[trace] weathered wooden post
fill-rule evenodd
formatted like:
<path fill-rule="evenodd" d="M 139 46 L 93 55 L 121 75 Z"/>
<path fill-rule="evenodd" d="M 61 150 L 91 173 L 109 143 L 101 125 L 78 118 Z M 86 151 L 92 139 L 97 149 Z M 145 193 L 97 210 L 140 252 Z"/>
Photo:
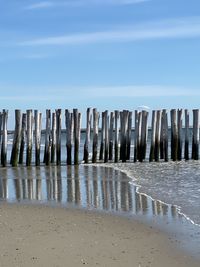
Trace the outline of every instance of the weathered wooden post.
<path fill-rule="evenodd" d="M 19 159 L 19 164 L 23 164 L 24 151 L 26 139 L 26 134 L 27 118 L 27 114 L 25 113 L 22 114 L 22 119 L 21 134 L 21 142 L 20 146 Z"/>
<path fill-rule="evenodd" d="M 0 112 L 0 156 L 1 154 L 1 140 L 2 138 L 1 139 L 2 135 L 2 115 L 3 117 L 2 112 Z"/>
<path fill-rule="evenodd" d="M 35 164 L 36 166 L 40 166 L 40 152 L 41 136 L 41 130 L 42 114 L 37 110 L 34 111 L 35 123 Z"/>
<path fill-rule="evenodd" d="M 50 163 L 50 159 L 51 143 L 51 111 L 52 110 L 48 109 L 46 111 L 46 123 L 45 140 L 45 145 L 44 154 L 44 158 L 43 162 L 47 165 L 51 164 Z"/>
<path fill-rule="evenodd" d="M 114 112 L 111 112 L 110 115 L 110 120 L 109 135 L 109 160 L 113 160 L 113 138 L 114 122 L 115 118 L 114 117 Z"/>
<path fill-rule="evenodd" d="M 120 112 L 121 127 L 120 132 L 121 132 L 121 136 L 120 141 L 121 139 L 120 149 L 120 153 L 122 162 L 126 162 L 127 154 L 127 137 L 128 121 L 128 117 L 129 111 L 125 110 L 122 111 L 124 112 Z"/>
<path fill-rule="evenodd" d="M 81 115 L 78 111 L 78 109 L 73 109 L 74 126 L 74 164 L 77 165 L 79 164 L 79 153 L 80 137 L 81 120 Z"/>
<path fill-rule="evenodd" d="M 52 114 L 52 132 L 51 137 L 52 135 L 51 151 L 51 163 L 55 163 L 55 159 L 56 147 L 56 114 L 54 111 Z"/>
<path fill-rule="evenodd" d="M 184 152 L 184 156 L 185 160 L 189 160 L 189 112 L 186 108 L 185 110 L 185 139 Z"/>
<path fill-rule="evenodd" d="M 173 161 L 176 161 L 177 159 L 178 144 L 178 140 L 177 125 L 177 111 L 174 109 L 173 109 L 170 111 L 171 115 L 171 157 Z"/>
<path fill-rule="evenodd" d="M 7 164 L 7 126 L 8 114 L 8 110 L 3 109 L 2 120 L 2 126 L 3 124 L 2 131 L 2 138 L 1 155 L 1 163 L 4 168 Z"/>
<path fill-rule="evenodd" d="M 108 162 L 108 153 L 109 145 L 108 136 L 109 120 L 108 112 L 106 109 L 105 114 L 105 144 L 104 157 L 104 161 L 105 163 Z"/>
<path fill-rule="evenodd" d="M 119 117 L 119 111 L 117 110 L 115 110 L 115 162 L 117 163 L 119 159 L 119 123 L 118 125 Z"/>
<path fill-rule="evenodd" d="M 160 159 L 164 159 L 164 124 L 165 116 L 163 110 L 161 112 L 161 122 L 160 137 Z"/>
<path fill-rule="evenodd" d="M 140 160 L 141 156 L 141 139 L 142 123 L 142 114 L 141 110 L 138 114 L 138 129 L 137 144 L 137 160 Z"/>
<path fill-rule="evenodd" d="M 193 135 L 192 152 L 192 159 L 197 160 L 199 159 L 199 109 L 194 109 L 193 112 Z"/>
<path fill-rule="evenodd" d="M 156 112 L 156 125 L 155 140 L 155 161 L 159 161 L 160 149 L 160 139 L 161 123 L 161 112 L 162 111 L 158 110 Z"/>
<path fill-rule="evenodd" d="M 178 160 L 181 160 L 182 158 L 182 142 L 183 144 L 182 137 L 182 129 L 183 111 L 182 109 L 178 109 L 178 122 L 177 120 L 178 128 L 178 147 L 177 156 Z"/>
<path fill-rule="evenodd" d="M 147 132 L 148 126 L 147 128 L 148 116 L 148 112 L 143 110 L 142 113 L 142 117 L 141 132 L 141 136 L 140 155 L 139 161 L 143 162 L 142 161 L 146 158 L 146 150 L 147 142 L 146 144 L 147 140 Z"/>
<path fill-rule="evenodd" d="M 101 134 L 101 138 L 100 149 L 99 156 L 99 160 L 103 160 L 104 153 L 105 143 L 105 112 L 102 112 L 102 121 Z"/>
<path fill-rule="evenodd" d="M 164 123 L 163 136 L 163 142 L 164 144 L 163 143 L 164 155 L 164 159 L 167 163 L 168 159 L 168 117 L 166 109 L 164 109 L 163 112 Z"/>
<path fill-rule="evenodd" d="M 98 114 L 97 109 L 93 109 L 93 149 L 92 162 L 95 163 L 96 163 L 97 159 L 98 147 L 98 132 L 99 116 L 99 112 Z"/>
<path fill-rule="evenodd" d="M 129 111 L 128 116 L 128 122 L 127 137 L 127 152 L 126 159 L 129 160 L 130 160 L 131 152 L 131 143 L 132 127 L 132 113 L 133 112 Z"/>
<path fill-rule="evenodd" d="M 73 131 L 73 115 L 70 111 L 66 109 L 65 112 L 65 117 L 66 133 L 66 140 L 67 156 L 67 165 L 71 165 L 72 163 L 72 147 Z"/>
<path fill-rule="evenodd" d="M 91 108 L 88 108 L 87 110 L 86 125 L 86 135 L 84 147 L 84 157 L 83 159 L 85 163 L 88 163 L 89 161 L 89 151 L 90 137 L 91 121 Z"/>
<path fill-rule="evenodd" d="M 135 122 L 134 137 L 134 162 L 136 162 L 138 158 L 138 141 L 139 125 L 139 120 L 138 122 L 139 118 L 139 115 L 137 110 L 135 110 Z"/>
<path fill-rule="evenodd" d="M 156 111 L 154 109 L 152 112 L 152 116 L 151 131 L 151 143 L 150 152 L 149 161 L 152 162 L 155 158 L 155 141 L 156 125 L 156 119 L 157 119 L 156 115 Z"/>
<path fill-rule="evenodd" d="M 21 111 L 19 110 L 15 110 L 15 128 L 13 142 L 11 155 L 10 164 L 14 167 L 16 167 L 18 163 L 19 149 L 20 141 L 21 125 Z"/>
<path fill-rule="evenodd" d="M 57 165 L 61 165 L 61 109 L 57 109 L 56 112 L 56 128 L 57 126 L 56 133 L 56 163 Z"/>
<path fill-rule="evenodd" d="M 29 166 L 31 165 L 32 155 L 32 146 L 33 130 L 33 121 L 32 110 L 27 110 L 27 140 L 26 157 L 26 165 Z"/>

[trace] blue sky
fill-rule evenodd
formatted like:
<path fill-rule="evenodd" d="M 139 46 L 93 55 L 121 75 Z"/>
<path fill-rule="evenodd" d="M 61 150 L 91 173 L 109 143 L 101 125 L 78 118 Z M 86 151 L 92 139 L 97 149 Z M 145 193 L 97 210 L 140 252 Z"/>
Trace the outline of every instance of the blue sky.
<path fill-rule="evenodd" d="M 148 105 L 151 109 L 164 108 L 199 108 L 200 92 L 200 55 L 199 51 L 200 43 L 200 0 L 194 0 L 91 0 L 54 0 L 46 1 L 18 0 L 6 1 L 0 0 L 0 108 L 14 109 L 19 108 L 23 110 L 30 108 L 43 110 L 47 108 L 72 108 L 76 107 L 83 111 L 89 106 L 96 107 L 100 110 L 127 109 L 133 110 L 142 105 Z"/>

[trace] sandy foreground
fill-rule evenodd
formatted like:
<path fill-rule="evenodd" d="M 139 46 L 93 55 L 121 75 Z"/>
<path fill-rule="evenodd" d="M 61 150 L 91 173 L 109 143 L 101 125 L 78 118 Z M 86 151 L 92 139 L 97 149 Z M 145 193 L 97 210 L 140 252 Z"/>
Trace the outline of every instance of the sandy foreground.
<path fill-rule="evenodd" d="M 176 241 L 171 239 L 164 234 L 148 225 L 144 225 L 136 221 L 106 214 L 91 212 L 83 210 L 54 207 L 28 205 L 6 204 L 0 204 L 0 266 L 27 266 L 67 266 L 71 267 L 76 266 L 103 266 L 108 267 L 117 266 L 130 267 L 145 267 L 150 266 L 155 267 L 159 266 L 163 267 L 176 266 L 200 266 L 200 262 L 196 260 L 175 248 Z"/>

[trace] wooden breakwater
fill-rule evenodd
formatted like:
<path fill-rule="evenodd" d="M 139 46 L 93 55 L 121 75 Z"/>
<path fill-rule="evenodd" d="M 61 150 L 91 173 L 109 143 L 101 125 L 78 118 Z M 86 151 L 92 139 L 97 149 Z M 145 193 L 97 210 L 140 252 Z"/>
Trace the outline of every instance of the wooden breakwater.
<path fill-rule="evenodd" d="M 152 161 L 166 161 L 171 160 L 176 161 L 184 159 L 187 160 L 191 159 L 195 160 L 199 160 L 199 125 L 200 121 L 198 109 L 192 110 L 192 131 L 189 127 L 190 123 L 189 111 L 181 109 L 173 109 L 169 112 L 165 109 L 152 111 L 150 130 L 148 126 L 149 116 L 149 112 L 144 110 L 140 111 L 131 111 L 127 110 L 110 112 L 106 111 L 100 113 L 95 109 L 88 108 L 86 114 L 85 137 L 83 147 L 83 157 L 80 159 L 81 135 L 81 122 L 82 114 L 76 109 L 63 111 L 59 109 L 52 111 L 48 109 L 45 115 L 41 114 L 38 110 L 27 110 L 24 114 L 19 110 L 15 110 L 15 128 L 13 134 L 13 139 L 10 157 L 8 159 L 8 110 L 3 110 L 0 113 L 0 154 L 1 166 L 5 166 L 10 165 L 14 167 L 20 165 L 24 165 L 28 166 L 33 165 L 40 166 L 41 164 L 50 165 L 60 165 L 64 163 L 62 160 L 62 152 L 66 155 L 65 163 L 69 165 L 73 164 L 77 165 L 81 162 L 89 163 L 104 162 L 134 162 L 147 160 Z M 66 146 L 65 152 L 60 142 L 64 133 Z M 45 119 L 45 129 L 42 129 L 42 119 L 43 115 Z M 190 138 L 190 130 L 192 133 L 192 141 Z M 44 146 L 44 151 L 40 150 L 42 145 Z M 46 138 L 41 138 L 43 133 Z"/>

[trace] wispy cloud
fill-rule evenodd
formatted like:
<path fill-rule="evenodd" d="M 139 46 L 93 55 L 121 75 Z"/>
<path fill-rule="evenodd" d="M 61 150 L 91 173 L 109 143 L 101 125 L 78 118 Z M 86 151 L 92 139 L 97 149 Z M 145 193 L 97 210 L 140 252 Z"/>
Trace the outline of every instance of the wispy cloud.
<path fill-rule="evenodd" d="M 200 17 L 187 17 L 185 18 L 157 21 L 131 26 L 133 27 L 127 26 L 119 27 L 118 29 L 99 32 L 81 33 L 74 34 L 70 35 L 54 36 L 23 41 L 19 45 L 30 46 L 36 46 L 59 45 L 70 45 L 87 44 L 117 42 L 132 42 L 142 40 L 165 39 L 190 38 L 195 38 L 200 37 Z"/>
<path fill-rule="evenodd" d="M 68 6 L 75 7 L 88 6 L 92 6 L 99 5 L 97 6 L 108 5 L 131 5 L 138 4 L 151 1 L 152 0 L 86 0 L 60 1 L 56 0 L 58 1 L 43 1 L 36 3 L 31 4 L 25 7 L 25 9 L 30 10 L 45 9 L 55 7 L 70 7 Z"/>

